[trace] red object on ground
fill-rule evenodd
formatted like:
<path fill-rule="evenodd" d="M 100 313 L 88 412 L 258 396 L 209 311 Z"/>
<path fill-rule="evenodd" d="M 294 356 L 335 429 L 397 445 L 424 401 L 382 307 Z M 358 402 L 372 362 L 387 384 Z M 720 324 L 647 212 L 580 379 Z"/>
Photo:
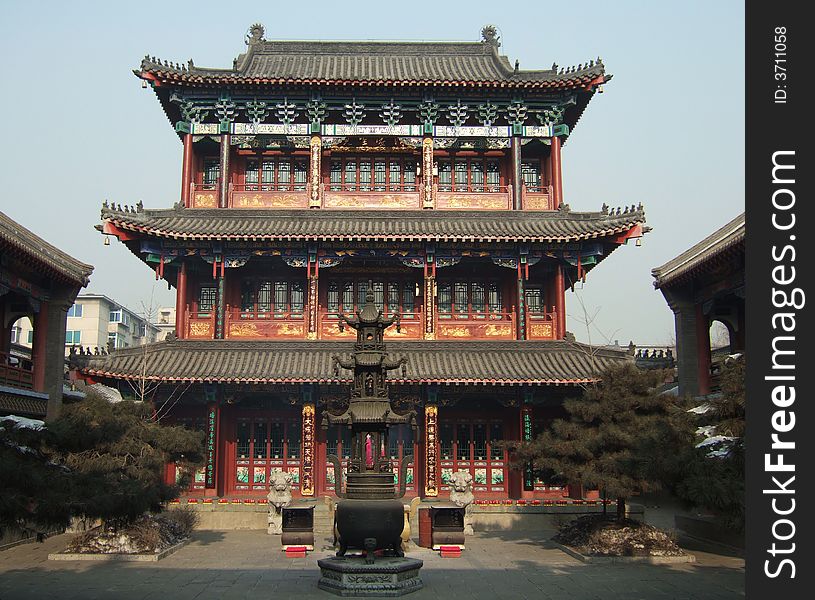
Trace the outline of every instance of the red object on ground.
<path fill-rule="evenodd" d="M 442 558 L 460 558 L 461 554 L 461 549 L 459 546 L 455 546 L 442 545 L 440 548 L 440 554 Z"/>
<path fill-rule="evenodd" d="M 307 554 L 307 550 L 305 546 L 288 546 L 285 551 L 287 558 L 305 558 Z"/>

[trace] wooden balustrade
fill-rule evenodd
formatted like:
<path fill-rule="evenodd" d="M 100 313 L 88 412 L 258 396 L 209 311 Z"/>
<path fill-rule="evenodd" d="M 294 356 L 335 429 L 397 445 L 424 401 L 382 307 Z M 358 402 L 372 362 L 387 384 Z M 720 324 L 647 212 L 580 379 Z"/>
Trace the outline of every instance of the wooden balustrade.
<path fill-rule="evenodd" d="M 191 307 L 188 303 L 186 307 L 184 328 L 187 338 L 196 339 L 214 339 L 215 333 L 215 309 L 203 312 L 199 311 L 199 307 L 195 303 Z"/>
<path fill-rule="evenodd" d="M 246 311 L 239 308 L 232 308 L 227 304 L 225 314 L 225 321 L 224 336 L 229 339 L 244 338 L 293 338 L 302 339 L 306 337 L 307 328 L 306 323 L 306 318 L 308 307 L 304 306 L 301 311 L 272 311 L 250 310 Z"/>
<path fill-rule="evenodd" d="M 523 210 L 554 210 L 553 193 L 552 185 L 539 187 L 535 189 L 529 189 L 523 185 L 521 189 L 521 206 Z"/>
<path fill-rule="evenodd" d="M 557 339 L 557 314 L 555 310 L 550 311 L 536 312 L 527 312 L 525 319 L 526 331 L 527 339 Z"/>
<path fill-rule="evenodd" d="M 491 185 L 486 185 L 459 191 L 445 190 L 444 186 L 439 186 L 436 196 L 435 208 L 443 210 L 508 210 L 512 208 L 512 185 L 503 186 Z"/>
<path fill-rule="evenodd" d="M 421 209 L 420 183 L 411 186 L 401 185 L 386 189 L 378 189 L 379 186 L 370 185 L 324 184 L 323 188 L 322 207 L 329 209 Z"/>
<path fill-rule="evenodd" d="M 510 312 L 496 312 L 454 313 L 436 312 L 435 323 L 436 339 L 516 339 L 516 313 L 514 305 Z"/>
<path fill-rule="evenodd" d="M 229 206 L 235 208 L 300 208 L 307 209 L 309 205 L 309 198 L 305 183 L 273 184 L 254 183 L 252 184 L 230 184 L 229 193 Z"/>
<path fill-rule="evenodd" d="M 225 313 L 225 339 L 271 339 L 278 338 L 307 339 L 308 306 L 304 306 L 302 311 L 286 312 L 243 310 L 227 305 Z M 435 312 L 434 327 L 437 339 L 516 339 L 517 312 L 514 306 L 508 312 Z M 215 330 L 215 311 L 200 312 L 196 305 L 188 305 L 185 317 L 185 330 L 189 339 L 213 339 Z M 541 312 L 527 313 L 525 317 L 527 339 L 557 339 L 557 313 L 553 309 Z M 356 339 L 354 331 L 348 327 L 340 332 L 337 315 L 318 307 L 318 338 L 328 340 Z M 421 307 L 417 307 L 413 313 L 402 316 L 399 333 L 394 327 L 387 330 L 385 336 L 392 339 L 422 339 L 424 319 Z"/>
<path fill-rule="evenodd" d="M 322 184 L 321 208 L 332 209 L 378 209 L 413 210 L 422 208 L 422 183 L 418 180 L 415 185 L 401 185 L 393 188 L 381 189 L 374 185 Z M 309 194 L 305 183 L 277 184 L 230 184 L 228 194 L 230 208 L 252 208 L 309 209 Z M 465 190 L 454 190 L 434 183 L 435 208 L 442 210 L 508 210 L 512 208 L 512 186 L 485 185 Z M 550 185 L 532 189 L 522 186 L 521 191 L 522 210 L 554 210 L 553 189 Z M 219 182 L 212 184 L 190 183 L 190 208 L 217 208 Z"/>
<path fill-rule="evenodd" d="M 26 362 L 31 362 L 4 352 L 0 352 L 0 385 L 5 385 L 18 388 L 29 389 L 33 389 L 33 372 L 31 367 L 27 367 Z"/>
<path fill-rule="evenodd" d="M 203 184 L 191 183 L 189 200 L 191 208 L 218 208 L 219 181 L 213 184 Z"/>
<path fill-rule="evenodd" d="M 402 315 L 399 332 L 393 327 L 386 329 L 384 334 L 387 339 L 423 339 L 423 318 L 421 310 L 417 307 L 415 311 L 408 315 Z M 319 339 L 356 339 L 356 332 L 349 327 L 345 327 L 344 331 L 340 331 L 338 324 L 339 321 L 335 313 L 329 313 L 321 308 L 319 311 Z M 386 313 L 385 317 L 390 316 Z"/>

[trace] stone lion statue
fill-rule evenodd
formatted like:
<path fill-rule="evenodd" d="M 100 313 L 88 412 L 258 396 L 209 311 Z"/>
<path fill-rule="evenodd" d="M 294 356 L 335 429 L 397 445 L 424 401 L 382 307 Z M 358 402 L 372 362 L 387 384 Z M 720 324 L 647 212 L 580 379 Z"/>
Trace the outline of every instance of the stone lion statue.
<path fill-rule="evenodd" d="M 469 472 L 457 471 L 452 474 L 450 480 L 450 501 L 465 509 L 464 528 L 465 535 L 469 535 L 473 534 L 471 509 L 470 507 L 474 500 L 474 495 L 472 491 L 473 477 Z"/>
<path fill-rule="evenodd" d="M 474 501 L 474 496 L 472 491 L 473 477 L 469 472 L 457 471 L 452 474 L 450 478 L 450 501 L 461 507 L 466 507 Z"/>
<path fill-rule="evenodd" d="M 292 478 L 289 473 L 278 471 L 272 471 L 270 477 L 270 490 L 267 496 L 269 509 L 268 522 L 268 534 L 282 534 L 282 508 L 289 505 L 292 500 L 291 488 Z"/>

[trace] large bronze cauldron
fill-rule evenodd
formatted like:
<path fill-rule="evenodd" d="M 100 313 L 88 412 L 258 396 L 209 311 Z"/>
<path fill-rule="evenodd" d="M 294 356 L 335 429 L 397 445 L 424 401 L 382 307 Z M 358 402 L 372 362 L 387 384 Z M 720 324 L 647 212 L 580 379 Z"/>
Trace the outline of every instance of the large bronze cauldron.
<path fill-rule="evenodd" d="M 395 556 L 404 556 L 401 547 L 401 536 L 404 526 L 404 512 L 403 501 L 396 499 L 386 500 L 344 499 L 337 504 L 336 519 L 340 547 L 336 555 L 343 556 L 348 548 L 364 548 L 369 556 L 377 548 Z"/>

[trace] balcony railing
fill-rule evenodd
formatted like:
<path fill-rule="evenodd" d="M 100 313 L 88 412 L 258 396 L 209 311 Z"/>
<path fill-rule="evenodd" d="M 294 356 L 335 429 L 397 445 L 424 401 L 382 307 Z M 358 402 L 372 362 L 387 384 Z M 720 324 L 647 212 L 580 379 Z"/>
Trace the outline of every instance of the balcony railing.
<path fill-rule="evenodd" d="M 200 310 L 198 304 L 186 305 L 184 329 L 188 338 L 202 338 L 213 339 L 215 334 L 215 309 Z"/>
<path fill-rule="evenodd" d="M 291 183 L 266 184 L 262 183 L 230 184 L 229 188 L 230 206 L 234 208 L 309 208 L 309 200 L 306 183 L 302 182 Z"/>
<path fill-rule="evenodd" d="M 331 209 L 400 209 L 411 210 L 431 206 L 426 202 L 422 203 L 422 181 L 411 184 L 387 185 L 369 184 L 329 183 L 321 184 L 322 196 L 319 207 Z M 300 182 L 270 184 L 256 183 L 228 184 L 228 206 L 235 208 L 255 208 L 306 209 L 310 207 L 308 184 Z M 449 184 L 434 184 L 435 208 L 443 210 L 508 210 L 512 208 L 512 185 L 485 185 L 453 186 Z M 552 186 L 528 187 L 524 184 L 521 189 L 521 208 L 525 210 L 554 210 Z M 190 183 L 190 206 L 194 208 L 217 208 L 219 203 L 219 180 L 213 183 Z"/>
<path fill-rule="evenodd" d="M 551 210 L 555 209 L 552 186 L 535 186 L 527 187 L 525 184 L 521 189 L 521 201 L 522 209 L 527 210 Z"/>
<path fill-rule="evenodd" d="M 525 323 L 527 339 L 557 339 L 557 313 L 553 310 L 549 311 L 539 311 L 537 312 L 527 311 Z"/>
<path fill-rule="evenodd" d="M 27 368 L 23 364 L 24 360 L 4 352 L 0 352 L 0 385 L 5 385 L 18 388 L 29 389 L 33 389 L 33 374 L 31 368 Z"/>
<path fill-rule="evenodd" d="M 484 184 L 454 189 L 450 184 L 439 184 L 437 188 L 435 205 L 436 209 L 457 210 L 506 210 L 511 208 L 512 190 L 512 185 L 503 186 Z"/>
<path fill-rule="evenodd" d="M 297 307 L 293 310 L 289 306 L 284 310 L 265 310 L 256 306 L 247 310 L 227 305 L 225 313 L 226 320 L 224 334 L 225 338 L 282 338 L 286 337 L 302 339 L 306 337 L 306 322 L 307 306 Z"/>
<path fill-rule="evenodd" d="M 331 183 L 323 185 L 323 192 L 322 207 L 333 209 L 362 209 L 375 208 L 398 209 L 416 209 L 421 208 L 420 183 L 414 184 L 404 184 L 388 186 L 369 184 L 347 184 Z"/>
<path fill-rule="evenodd" d="M 436 339 L 459 339 L 463 338 L 486 339 L 514 339 L 516 335 L 516 314 L 514 305 L 509 312 L 480 312 L 476 311 L 468 312 L 450 312 L 437 310 L 435 322 Z"/>
<path fill-rule="evenodd" d="M 193 208 L 218 208 L 218 204 L 220 178 L 213 183 L 190 183 L 190 206 Z"/>
<path fill-rule="evenodd" d="M 401 339 L 423 339 L 423 315 L 420 307 L 416 307 L 414 311 L 407 313 L 402 313 L 399 333 L 394 326 L 386 329 L 384 334 L 386 338 Z M 349 327 L 345 327 L 341 332 L 338 325 L 339 320 L 336 312 L 329 312 L 321 308 L 319 322 L 319 339 L 352 339 L 356 338 L 356 332 Z M 391 314 L 384 313 L 386 318 Z M 350 310 L 345 314 L 351 314 Z"/>

